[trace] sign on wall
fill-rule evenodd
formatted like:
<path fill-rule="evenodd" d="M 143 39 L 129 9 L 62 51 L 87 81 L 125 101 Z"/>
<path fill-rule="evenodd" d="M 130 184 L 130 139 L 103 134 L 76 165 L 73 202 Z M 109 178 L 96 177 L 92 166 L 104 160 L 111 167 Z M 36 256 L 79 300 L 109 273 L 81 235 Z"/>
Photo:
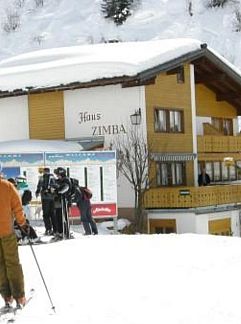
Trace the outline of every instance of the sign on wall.
<path fill-rule="evenodd" d="M 116 155 L 115 151 L 88 151 L 84 152 L 79 152 L 45 153 L 45 164 L 52 169 L 59 166 L 65 167 L 68 171 L 70 177 L 78 179 L 80 186 L 86 186 L 91 189 L 93 196 L 91 200 L 92 204 L 93 217 L 113 217 L 117 216 L 117 194 L 116 171 Z M 78 211 L 72 210 L 73 216 L 75 216 Z"/>
<path fill-rule="evenodd" d="M 7 154 L 2 153 L 0 156 L 0 161 L 2 162 L 3 168 L 2 172 L 5 178 L 16 177 L 20 175 L 25 176 L 28 184 L 29 189 L 34 193 L 35 193 L 39 175 L 38 172 L 38 167 L 44 165 L 44 153 L 15 153 L 17 154 L 11 153 L 5 153 Z"/>
<path fill-rule="evenodd" d="M 116 155 L 115 151 L 88 151 L 84 152 L 79 152 L 30 153 L 16 154 L 0 154 L 0 160 L 3 165 L 3 173 L 6 178 L 19 176 L 20 175 L 25 176 L 30 190 L 35 193 L 39 177 L 38 168 L 41 167 L 46 166 L 50 167 L 51 171 L 60 166 L 66 168 L 68 175 L 79 180 L 80 186 L 86 186 L 91 189 L 93 196 L 91 200 L 93 216 L 96 217 L 117 217 L 117 194 L 116 171 Z M 72 217 L 78 216 L 78 210 L 72 209 Z"/>

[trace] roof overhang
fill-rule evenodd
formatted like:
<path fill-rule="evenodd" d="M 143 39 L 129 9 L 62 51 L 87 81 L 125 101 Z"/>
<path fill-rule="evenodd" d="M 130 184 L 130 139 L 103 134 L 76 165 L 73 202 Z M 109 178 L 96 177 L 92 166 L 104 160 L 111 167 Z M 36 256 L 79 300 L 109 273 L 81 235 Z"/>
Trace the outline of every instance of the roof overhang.
<path fill-rule="evenodd" d="M 187 63 L 194 65 L 195 77 L 195 83 L 197 84 L 202 83 L 216 94 L 216 101 L 226 101 L 237 109 L 237 113 L 241 116 L 241 74 L 227 61 L 207 48 L 206 44 L 202 44 L 200 49 L 185 54 L 149 69 L 143 71 L 133 76 L 129 76 L 125 75 L 117 77 L 105 78 L 98 79 L 87 82 L 74 82 L 67 84 L 61 84 L 56 86 L 48 87 L 20 89 L 16 89 L 12 91 L 0 91 L 0 97 L 9 97 L 23 95 L 34 94 L 46 92 L 69 90 L 102 86 L 120 84 L 124 87 L 146 85 L 154 83 L 157 75 L 162 72 L 172 73 L 176 73 L 180 67 Z"/>

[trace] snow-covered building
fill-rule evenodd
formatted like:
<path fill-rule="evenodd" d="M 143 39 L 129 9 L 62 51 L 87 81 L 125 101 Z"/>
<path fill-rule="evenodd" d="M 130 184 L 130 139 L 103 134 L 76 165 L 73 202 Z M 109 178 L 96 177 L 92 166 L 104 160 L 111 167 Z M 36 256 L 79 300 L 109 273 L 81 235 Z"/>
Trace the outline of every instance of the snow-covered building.
<path fill-rule="evenodd" d="M 28 53 L 0 62 L 0 141 L 23 139 L 75 140 L 80 142 L 89 139 L 93 141 L 101 138 L 104 147 L 108 147 L 116 135 L 123 134 L 128 136 L 127 132 L 131 114 L 140 109 L 142 120 L 142 127 L 152 151 L 153 167 L 149 170 L 151 177 L 155 179 L 145 196 L 145 207 L 147 211 L 149 231 L 153 233 L 175 232 L 179 233 L 190 232 L 240 235 L 240 226 L 241 172 L 241 140 L 238 127 L 238 117 L 241 113 L 241 72 L 221 56 L 198 41 L 189 39 L 173 39 L 159 41 L 101 44 L 67 48 L 59 48 Z M 118 192 L 119 215 L 130 214 L 134 203 L 133 196 L 124 179 L 120 178 Z M 204 165 L 211 179 L 211 185 L 198 187 L 198 175 Z"/>

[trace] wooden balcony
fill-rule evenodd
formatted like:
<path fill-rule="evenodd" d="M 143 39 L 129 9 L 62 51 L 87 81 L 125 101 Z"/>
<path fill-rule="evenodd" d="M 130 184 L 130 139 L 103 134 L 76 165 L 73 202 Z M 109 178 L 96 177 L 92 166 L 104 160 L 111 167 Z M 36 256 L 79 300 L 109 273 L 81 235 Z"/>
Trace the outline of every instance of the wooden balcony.
<path fill-rule="evenodd" d="M 211 152 L 209 153 L 216 152 L 240 152 L 241 150 L 241 136 L 221 136 L 207 135 L 203 136 L 199 135 L 197 136 L 198 152 L 198 153 Z"/>
<path fill-rule="evenodd" d="M 149 189 L 146 193 L 144 199 L 144 208 L 191 208 L 209 206 L 213 206 L 225 204 L 233 204 L 241 202 L 241 184 L 227 185 L 214 185 L 203 187 L 194 187 L 162 188 L 164 187 Z"/>

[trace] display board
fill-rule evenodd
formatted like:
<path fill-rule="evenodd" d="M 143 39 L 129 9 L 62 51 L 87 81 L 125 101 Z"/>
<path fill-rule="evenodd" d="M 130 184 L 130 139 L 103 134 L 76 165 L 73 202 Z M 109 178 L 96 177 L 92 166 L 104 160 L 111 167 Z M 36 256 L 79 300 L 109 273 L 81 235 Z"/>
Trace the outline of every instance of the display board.
<path fill-rule="evenodd" d="M 64 167 L 67 171 L 68 176 L 78 179 L 80 186 L 87 186 L 92 191 L 93 195 L 91 200 L 93 216 L 96 217 L 117 217 L 117 192 L 116 169 L 116 151 L 82 151 L 80 152 L 52 152 L 36 153 L 0 154 L 0 162 L 2 162 L 3 168 L 3 174 L 5 178 L 21 176 L 25 176 L 30 190 L 35 193 L 39 177 L 40 176 L 38 171 L 39 167 L 48 166 L 53 174 L 54 169 L 58 167 Z M 79 217 L 79 212 L 77 208 L 72 208 L 72 217 Z"/>

